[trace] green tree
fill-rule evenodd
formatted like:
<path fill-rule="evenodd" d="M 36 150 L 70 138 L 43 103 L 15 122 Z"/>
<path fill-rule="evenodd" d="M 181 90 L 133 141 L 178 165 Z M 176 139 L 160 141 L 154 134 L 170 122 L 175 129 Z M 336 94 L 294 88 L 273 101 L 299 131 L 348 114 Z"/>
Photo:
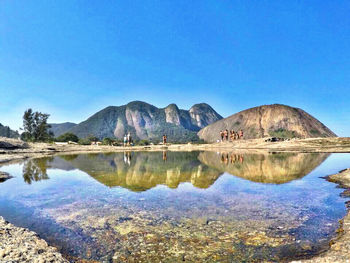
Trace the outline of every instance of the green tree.
<path fill-rule="evenodd" d="M 114 145 L 112 144 L 116 141 L 114 139 L 107 137 L 103 139 L 102 142 L 103 145 Z"/>
<path fill-rule="evenodd" d="M 79 137 L 76 135 L 72 133 L 68 132 L 66 133 L 65 133 L 56 138 L 57 141 L 62 142 L 67 142 L 71 141 L 73 142 L 77 142 L 79 141 Z"/>
<path fill-rule="evenodd" d="M 23 132 L 21 136 L 22 139 L 26 141 L 31 141 L 35 142 L 40 141 L 46 141 L 51 140 L 53 136 L 52 132 L 49 132 L 49 128 L 51 128 L 51 127 L 47 122 L 48 119 L 50 115 L 48 114 L 43 113 L 39 112 L 33 112 L 33 109 L 29 109 L 24 112 L 23 119 L 23 129 L 22 127 Z"/>
<path fill-rule="evenodd" d="M 92 135 L 88 136 L 89 137 L 79 139 L 78 143 L 82 145 L 89 145 L 93 142 L 97 142 L 98 140 L 98 138 Z"/>
<path fill-rule="evenodd" d="M 136 142 L 137 145 L 144 146 L 150 145 L 150 142 L 147 140 L 140 140 Z"/>

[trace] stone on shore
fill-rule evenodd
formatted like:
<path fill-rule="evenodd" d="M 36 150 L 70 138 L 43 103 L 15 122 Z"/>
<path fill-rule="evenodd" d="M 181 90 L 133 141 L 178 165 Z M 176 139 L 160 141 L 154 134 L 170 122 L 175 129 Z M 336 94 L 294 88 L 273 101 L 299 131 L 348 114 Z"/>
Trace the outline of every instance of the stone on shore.
<path fill-rule="evenodd" d="M 17 227 L 7 222 L 0 216 L 0 262 L 49 262 L 68 263 L 68 261 L 58 252 L 56 248 L 50 246 L 43 240 L 39 238 L 37 234 L 24 228 Z"/>
<path fill-rule="evenodd" d="M 11 178 L 13 177 L 11 176 L 7 173 L 5 172 L 1 172 L 0 170 L 0 183 L 5 181 Z"/>
<path fill-rule="evenodd" d="M 4 137 L 0 137 L 0 149 L 5 149 L 9 150 L 18 149 L 24 149 L 29 147 L 27 143 L 17 139 L 13 139 Z"/>

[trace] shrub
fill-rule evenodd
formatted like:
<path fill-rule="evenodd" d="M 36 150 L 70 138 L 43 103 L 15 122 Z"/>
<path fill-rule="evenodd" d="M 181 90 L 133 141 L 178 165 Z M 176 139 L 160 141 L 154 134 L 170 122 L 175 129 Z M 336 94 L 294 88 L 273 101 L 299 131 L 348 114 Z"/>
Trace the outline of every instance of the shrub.
<path fill-rule="evenodd" d="M 77 142 L 79 141 L 79 137 L 72 133 L 66 132 L 68 133 L 65 133 L 56 138 L 56 141 L 61 142 L 67 142 L 71 141 L 73 142 Z"/>
<path fill-rule="evenodd" d="M 105 145 L 113 145 L 115 142 L 115 140 L 111 138 L 107 137 L 108 138 L 104 138 L 102 141 L 102 144 Z"/>

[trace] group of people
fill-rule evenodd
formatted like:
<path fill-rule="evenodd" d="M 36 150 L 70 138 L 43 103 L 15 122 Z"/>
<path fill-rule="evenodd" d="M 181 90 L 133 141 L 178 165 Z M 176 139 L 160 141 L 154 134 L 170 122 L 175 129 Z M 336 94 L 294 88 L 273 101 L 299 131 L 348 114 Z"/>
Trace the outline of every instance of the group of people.
<path fill-rule="evenodd" d="M 131 135 L 129 131 L 128 133 L 124 135 L 123 142 L 124 147 L 126 146 L 130 146 L 134 145 L 132 136 Z M 167 144 L 167 135 L 164 134 L 162 137 L 162 141 L 164 145 Z"/>
<path fill-rule="evenodd" d="M 244 156 L 242 155 L 240 155 L 232 153 L 229 155 L 228 153 L 224 154 L 226 153 L 222 154 L 221 155 L 221 163 L 224 163 L 222 164 L 228 165 L 229 163 L 233 164 L 237 162 L 241 163 L 241 165 L 244 161 Z"/>
<path fill-rule="evenodd" d="M 133 140 L 131 135 L 130 132 L 126 134 L 125 133 L 123 141 L 124 143 L 124 147 L 127 146 L 132 146 L 133 144 Z"/>
<path fill-rule="evenodd" d="M 221 130 L 220 132 L 221 142 L 226 141 L 232 141 L 236 140 L 243 139 L 243 132 L 242 130 L 235 132 L 234 130 L 230 130 L 230 131 L 226 129 L 227 130 Z"/>

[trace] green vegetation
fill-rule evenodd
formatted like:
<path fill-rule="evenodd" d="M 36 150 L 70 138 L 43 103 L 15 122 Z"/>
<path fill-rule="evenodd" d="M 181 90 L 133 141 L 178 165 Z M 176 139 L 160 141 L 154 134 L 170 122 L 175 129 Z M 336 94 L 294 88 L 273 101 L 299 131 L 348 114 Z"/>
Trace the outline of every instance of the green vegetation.
<path fill-rule="evenodd" d="M 68 133 L 65 133 L 56 138 L 56 141 L 61 142 L 67 142 L 71 141 L 73 142 L 77 142 L 79 141 L 79 137 L 72 133 L 66 132 Z"/>
<path fill-rule="evenodd" d="M 280 138 L 293 138 L 297 137 L 297 133 L 296 135 L 295 131 L 292 131 L 281 128 L 280 128 L 278 129 L 277 129 L 273 131 L 269 131 L 270 136 Z"/>
<path fill-rule="evenodd" d="M 92 135 L 87 136 L 89 137 L 79 139 L 78 142 L 81 145 L 91 145 L 92 142 L 96 142 L 99 141 L 98 138 Z"/>
<path fill-rule="evenodd" d="M 73 127 L 77 125 L 74 123 L 68 122 L 64 122 L 66 123 L 49 123 L 51 127 L 49 130 L 49 131 L 53 132 L 55 137 L 57 137 L 67 132 L 71 132 L 69 130 Z M 76 134 L 75 132 L 74 134 Z"/>
<path fill-rule="evenodd" d="M 1 123 L 0 126 L 0 136 L 10 138 L 17 138 L 19 137 L 19 133 L 16 131 L 11 130 L 8 126 L 3 126 Z"/>
<path fill-rule="evenodd" d="M 21 139 L 25 141 L 38 142 L 48 142 L 53 140 L 53 133 L 48 131 L 51 126 L 47 123 L 47 121 L 50 115 L 48 114 L 43 113 L 39 112 L 33 112 L 33 109 L 29 109 L 24 112 L 23 119 L 23 129 L 22 127 L 23 132 L 21 135 Z"/>
<path fill-rule="evenodd" d="M 136 141 L 135 144 L 136 145 L 145 146 L 150 145 L 150 142 L 147 140 L 138 140 L 140 141 Z"/>
<path fill-rule="evenodd" d="M 33 182 L 50 179 L 49 178 L 47 172 L 48 165 L 47 167 L 48 162 L 52 161 L 53 159 L 52 157 L 48 157 L 46 158 L 36 159 L 30 160 L 25 163 L 23 167 L 23 176 L 24 180 L 27 184 L 31 184 Z"/>
<path fill-rule="evenodd" d="M 311 132 L 310 133 L 315 136 L 317 136 L 321 135 L 320 131 L 313 129 L 309 131 Z"/>
<path fill-rule="evenodd" d="M 111 146 L 115 144 L 116 142 L 116 140 L 112 138 L 107 137 L 103 139 L 102 142 L 103 145 L 109 145 Z"/>

